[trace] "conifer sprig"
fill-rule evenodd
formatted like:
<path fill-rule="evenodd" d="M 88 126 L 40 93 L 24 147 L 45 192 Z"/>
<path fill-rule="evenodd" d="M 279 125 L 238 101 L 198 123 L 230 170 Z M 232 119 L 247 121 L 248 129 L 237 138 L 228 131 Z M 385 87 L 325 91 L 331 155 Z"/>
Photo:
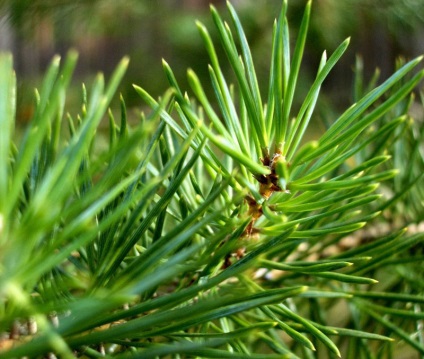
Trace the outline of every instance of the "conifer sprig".
<path fill-rule="evenodd" d="M 422 191 L 418 185 L 423 170 L 422 131 L 408 114 L 413 100 L 412 92 L 424 77 L 424 70 L 416 70 L 421 58 L 399 64 L 395 73 L 377 87 L 377 77 L 365 85 L 358 61 L 354 105 L 329 121 L 328 129 L 319 139 L 304 143 L 305 131 L 316 120 L 321 86 L 349 45 L 347 39 L 329 56 L 324 52 L 309 91 L 302 101 L 297 91 L 311 13 L 311 1 L 307 4 L 293 52 L 290 45 L 286 0 L 274 25 L 268 92 L 261 93 L 252 55 L 239 16 L 228 2 L 229 25 L 214 6 L 210 12 L 227 59 L 220 59 L 206 26 L 196 23 L 210 59 L 210 84 L 204 84 L 192 70 L 188 71 L 190 91 L 185 92 L 177 82 L 170 65 L 164 61 L 163 68 L 172 88 L 157 101 L 139 86 L 134 89 L 153 111 L 130 123 L 123 98 L 119 121 L 109 107 L 129 60 L 123 59 L 107 83 L 100 74 L 88 90 L 83 86 L 80 114 L 65 113 L 66 95 L 77 57 L 71 52 L 63 64 L 55 57 L 35 98 L 35 114 L 21 142 L 15 141 L 16 83 L 11 55 L 0 54 L 0 333 L 0 356 L 4 358 L 57 356 L 61 357 L 172 358 L 195 357 L 204 358 L 312 358 L 316 354 L 350 358 L 397 355 L 393 342 L 406 344 L 411 350 L 424 355 L 421 333 L 423 296 L 422 266 L 424 234 L 402 226 L 422 220 Z M 377 234 L 370 231 L 402 213 L 402 223 Z M 103 117 L 109 120 L 109 134 L 105 136 L 97 129 Z M 232 68 L 236 84 L 227 83 L 223 66 Z M 206 87 L 212 88 L 216 96 L 208 99 Z M 97 142 L 107 136 L 106 148 Z M 294 101 L 301 100 L 297 111 Z"/>

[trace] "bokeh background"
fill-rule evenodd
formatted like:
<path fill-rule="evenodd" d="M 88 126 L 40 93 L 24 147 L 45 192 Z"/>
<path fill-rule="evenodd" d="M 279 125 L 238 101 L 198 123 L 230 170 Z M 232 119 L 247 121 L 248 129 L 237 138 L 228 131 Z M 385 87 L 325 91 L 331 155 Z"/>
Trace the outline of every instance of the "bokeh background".
<path fill-rule="evenodd" d="M 182 86 L 186 85 L 185 77 L 187 68 L 194 68 L 204 83 L 208 82 L 207 65 L 208 59 L 195 24 L 196 19 L 206 24 L 212 35 L 216 35 L 209 13 L 210 2 L 226 17 L 225 1 L 218 0 L 5 0 L 0 0 L 0 49 L 13 52 L 18 81 L 18 118 L 23 124 L 31 118 L 33 98 L 32 87 L 40 85 L 42 75 L 54 54 L 65 55 L 70 48 L 76 49 L 80 55 L 75 82 L 78 96 L 81 81 L 88 82 L 99 71 L 108 75 L 123 56 L 129 55 L 132 60 L 121 90 L 129 106 L 138 106 L 141 102 L 130 85 L 134 83 L 143 87 L 155 96 L 159 96 L 168 86 L 162 70 L 161 58 L 165 59 L 170 64 Z M 331 53 L 346 37 L 351 37 L 351 46 L 325 84 L 325 92 L 335 106 L 344 106 L 351 101 L 353 70 L 356 56 L 360 55 L 363 60 L 366 77 L 370 77 L 377 66 L 380 70 L 382 80 L 394 71 L 396 59 L 400 56 L 409 59 L 424 53 L 424 0 L 315 0 L 313 4 L 311 26 L 307 42 L 307 53 L 303 64 L 301 85 L 306 89 L 316 70 L 323 49 Z M 272 24 L 279 11 L 281 0 L 232 0 L 233 4 L 238 11 L 251 46 L 261 85 L 265 90 L 268 77 Z M 295 40 L 306 0 L 289 0 L 288 16 L 293 40 Z"/>

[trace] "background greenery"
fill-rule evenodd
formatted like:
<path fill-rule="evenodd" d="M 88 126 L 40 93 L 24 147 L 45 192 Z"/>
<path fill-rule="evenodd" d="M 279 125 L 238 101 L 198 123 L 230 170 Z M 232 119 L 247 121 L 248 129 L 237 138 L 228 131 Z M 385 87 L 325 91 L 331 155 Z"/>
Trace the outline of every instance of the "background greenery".
<path fill-rule="evenodd" d="M 100 0 L 55 1 L 41 0 L 0 0 L 0 8 L 3 15 L 0 29 L 3 39 L 2 47 L 13 51 L 20 83 L 27 82 L 30 86 L 21 86 L 19 93 L 25 105 L 20 107 L 20 116 L 25 122 L 31 114 L 31 94 L 26 89 L 35 86 L 54 54 L 65 55 L 69 48 L 75 48 L 81 56 L 76 69 L 77 82 L 100 71 L 110 74 L 117 62 L 124 56 L 129 55 L 132 60 L 121 88 L 129 106 L 137 104 L 137 97 L 131 87 L 132 83 L 144 84 L 153 95 L 159 95 L 167 84 L 160 65 L 162 57 L 172 64 L 179 81 L 185 82 L 185 69 L 189 67 L 194 69 L 201 78 L 207 78 L 207 57 L 200 38 L 193 24 L 194 18 L 211 25 L 208 8 L 210 1 L 168 0 L 157 1 L 129 0 L 120 1 Z M 351 36 L 351 46 L 334 70 L 334 75 L 324 84 L 327 94 L 337 97 L 336 103 L 342 107 L 351 102 L 352 65 L 357 54 L 363 57 L 365 77 L 369 79 L 377 66 L 385 79 L 392 72 L 398 55 L 412 58 L 424 52 L 424 44 L 420 35 L 424 29 L 424 11 L 420 1 L 362 0 L 314 0 L 306 53 L 303 68 L 305 81 L 312 77 L 322 50 L 335 48 L 342 39 Z M 259 79 L 265 78 L 267 74 L 272 22 L 279 8 L 279 1 L 265 0 L 260 2 L 247 0 L 233 2 L 242 20 L 255 60 Z M 288 15 L 292 28 L 293 40 L 300 22 L 306 0 L 291 0 L 290 4 L 291 10 Z M 218 8 L 225 6 L 225 1 L 213 1 Z M 259 85 L 264 88 L 267 84 L 260 79 Z"/>

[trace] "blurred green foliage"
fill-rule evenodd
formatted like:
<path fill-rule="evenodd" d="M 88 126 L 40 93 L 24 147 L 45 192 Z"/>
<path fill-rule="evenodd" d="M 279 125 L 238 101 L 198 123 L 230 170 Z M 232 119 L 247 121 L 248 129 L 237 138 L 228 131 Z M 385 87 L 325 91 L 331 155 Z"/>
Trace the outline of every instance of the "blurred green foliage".
<path fill-rule="evenodd" d="M 208 15 L 209 0 L 164 0 L 160 1 L 140 0 L 115 1 L 111 0 L 0 0 L 0 11 L 6 15 L 13 27 L 15 65 L 22 78 L 36 76 L 44 71 L 50 58 L 56 53 L 63 54 L 70 48 L 74 48 L 82 55 L 76 73 L 84 78 L 100 70 L 109 75 L 121 56 L 130 55 L 131 64 L 120 90 L 127 100 L 129 106 L 138 102 L 131 83 L 141 83 L 154 95 L 160 95 L 167 86 L 159 61 L 164 58 L 174 67 L 182 84 L 187 85 L 185 72 L 188 67 L 193 68 L 202 80 L 210 81 L 207 69 L 208 60 L 199 35 L 193 23 L 194 17 L 209 25 L 211 20 Z M 313 76 L 322 48 L 331 51 L 346 37 L 353 36 L 349 51 L 335 69 L 335 77 L 324 84 L 327 93 L 338 98 L 341 107 L 351 101 L 352 66 L 356 54 L 363 56 L 365 76 L 371 77 L 375 67 L 381 67 L 382 78 L 386 78 L 392 71 L 399 54 L 409 58 L 415 57 L 424 51 L 419 34 L 424 27 L 424 8 L 420 0 L 315 0 L 312 7 L 311 26 L 307 41 L 307 51 L 302 69 L 306 83 L 299 87 L 308 88 L 307 79 Z M 241 18 L 254 58 L 259 79 L 265 78 L 269 70 L 268 58 L 271 39 L 271 25 L 281 2 L 268 0 L 260 1 L 232 1 Z M 306 0 L 289 0 L 290 13 L 289 18 L 293 29 L 291 37 L 295 38 Z M 220 7 L 226 2 L 214 0 L 215 6 Z M 260 81 L 259 86 L 264 89 L 265 83 Z M 23 51 L 29 44 L 31 49 Z"/>

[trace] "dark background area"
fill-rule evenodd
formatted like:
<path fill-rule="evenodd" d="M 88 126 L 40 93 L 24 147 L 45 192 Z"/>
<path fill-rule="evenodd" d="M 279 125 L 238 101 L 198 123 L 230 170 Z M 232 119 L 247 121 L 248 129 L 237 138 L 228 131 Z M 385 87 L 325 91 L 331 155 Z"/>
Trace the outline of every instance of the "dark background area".
<path fill-rule="evenodd" d="M 205 84 L 209 81 L 207 71 L 208 58 L 195 24 L 196 18 L 207 26 L 212 36 L 217 37 L 209 11 L 209 3 L 213 3 L 223 16 L 228 17 L 224 1 L 214 0 L 0 0 L 0 50 L 12 51 L 19 84 L 19 118 L 23 123 L 30 118 L 32 109 L 32 87 L 40 85 L 41 77 L 54 54 L 64 55 L 71 47 L 80 53 L 75 83 L 88 82 L 99 71 L 109 74 L 123 56 L 130 55 L 131 63 L 121 90 L 129 106 L 138 106 L 141 102 L 130 85 L 134 83 L 143 87 L 155 96 L 162 94 L 168 86 L 162 70 L 162 57 L 170 64 L 183 88 L 187 88 L 185 78 L 187 68 L 193 68 Z M 394 71 L 396 59 L 400 56 L 410 59 L 424 53 L 424 3 L 420 0 L 314 0 L 312 7 L 312 15 L 300 85 L 307 87 L 315 73 L 322 51 L 327 50 L 329 54 L 347 37 L 351 37 L 350 47 L 325 84 L 324 90 L 336 105 L 344 106 L 351 101 L 353 70 L 356 54 L 363 58 L 366 77 L 370 77 L 376 67 L 380 68 L 382 80 Z M 252 49 L 259 80 L 265 91 L 267 85 L 273 21 L 278 15 L 281 4 L 279 0 L 233 0 L 233 4 L 239 13 Z M 306 0 L 289 0 L 288 17 L 292 38 L 295 42 Z"/>

